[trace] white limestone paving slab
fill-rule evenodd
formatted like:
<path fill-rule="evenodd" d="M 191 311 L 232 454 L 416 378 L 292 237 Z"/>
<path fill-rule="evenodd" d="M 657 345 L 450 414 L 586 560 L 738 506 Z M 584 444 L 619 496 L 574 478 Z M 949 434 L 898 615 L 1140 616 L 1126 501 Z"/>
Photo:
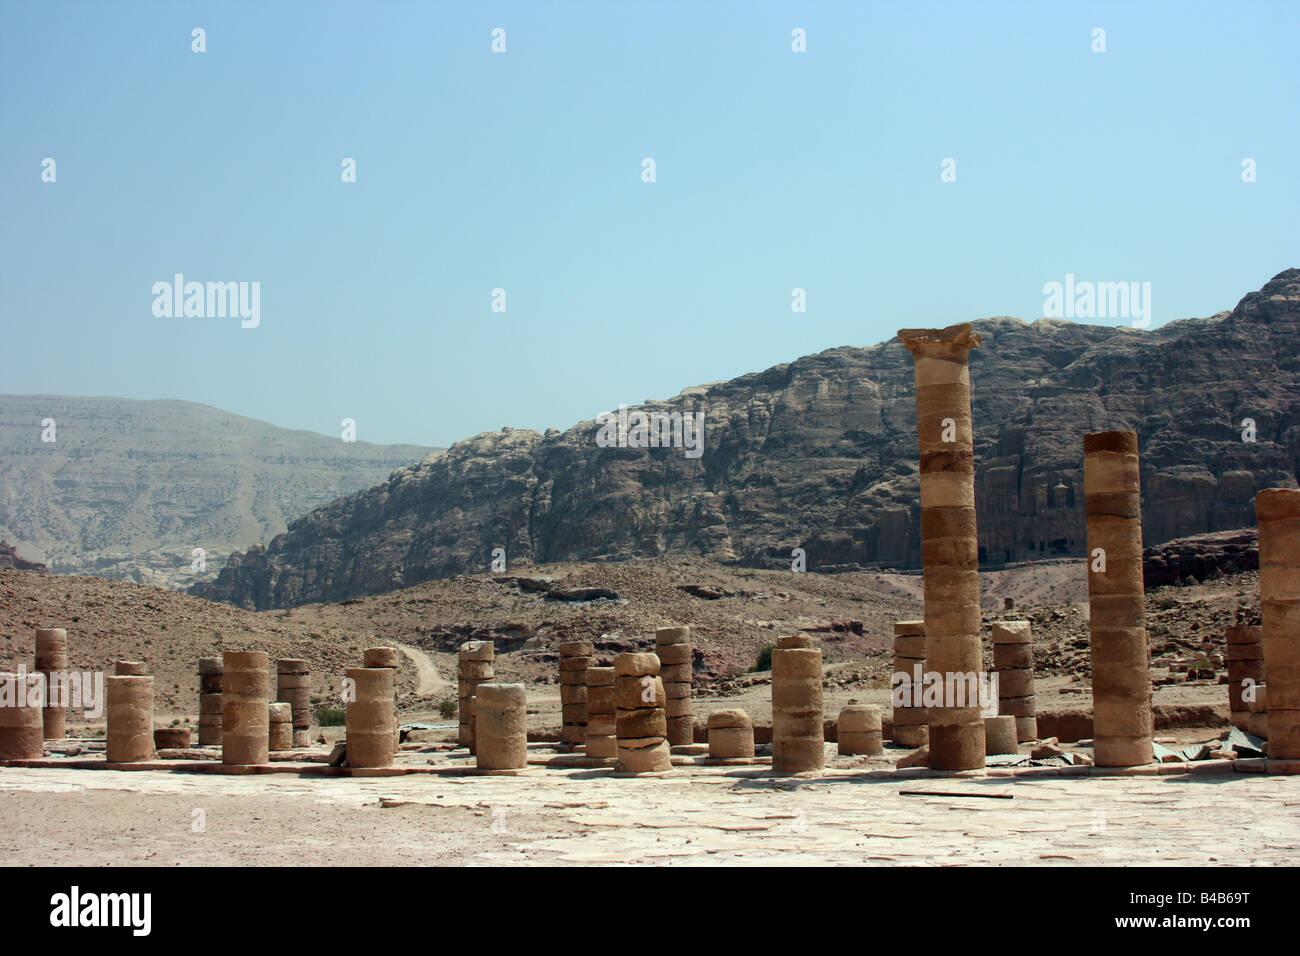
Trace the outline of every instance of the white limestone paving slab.
<path fill-rule="evenodd" d="M 915 778 L 840 774 L 776 777 L 718 768 L 681 768 L 655 779 L 617 778 L 596 770 L 555 770 L 522 777 L 413 775 L 375 778 L 326 778 L 283 774 L 234 776 L 135 771 L 0 767 L 0 851 L 11 864 L 283 865 L 288 864 L 433 865 L 626 864 L 701 865 L 1079 865 L 1293 865 L 1300 857 L 1300 781 L 1291 776 L 1260 774 L 1055 778 Z M 194 809 L 204 810 L 205 831 L 191 830 Z M 907 790 L 935 790 L 952 796 L 906 796 Z M 1011 794 L 1010 801 L 974 795 Z"/>

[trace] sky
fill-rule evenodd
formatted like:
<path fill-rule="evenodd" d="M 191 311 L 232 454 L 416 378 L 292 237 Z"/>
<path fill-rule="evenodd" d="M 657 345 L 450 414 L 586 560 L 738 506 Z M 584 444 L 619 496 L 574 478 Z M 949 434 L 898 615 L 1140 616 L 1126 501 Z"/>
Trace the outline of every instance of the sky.
<path fill-rule="evenodd" d="M 876 345 L 904 327 L 936 327 L 996 315 L 1041 317 L 1050 281 L 1150 282 L 1150 325 L 1227 310 L 1284 268 L 1300 266 L 1299 4 L 846 2 L 482 3 L 120 3 L 0 2 L 0 392 L 187 399 L 284 426 L 337 435 L 349 417 L 360 441 L 444 446 L 486 429 L 567 427 L 606 410 L 759 370 L 832 347 Z M 161 315 L 155 286 L 188 281 L 259 283 L 257 326 L 230 317 Z"/>

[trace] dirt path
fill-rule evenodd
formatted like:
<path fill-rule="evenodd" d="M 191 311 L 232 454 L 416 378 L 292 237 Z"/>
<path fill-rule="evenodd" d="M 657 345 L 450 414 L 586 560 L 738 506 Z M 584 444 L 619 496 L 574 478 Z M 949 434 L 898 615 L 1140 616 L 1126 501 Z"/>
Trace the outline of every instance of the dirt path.
<path fill-rule="evenodd" d="M 407 657 L 416 668 L 418 680 L 416 693 L 421 696 L 435 696 L 448 689 L 452 686 L 450 681 L 440 676 L 432 660 L 423 651 L 405 644 L 395 643 L 396 647 Z"/>

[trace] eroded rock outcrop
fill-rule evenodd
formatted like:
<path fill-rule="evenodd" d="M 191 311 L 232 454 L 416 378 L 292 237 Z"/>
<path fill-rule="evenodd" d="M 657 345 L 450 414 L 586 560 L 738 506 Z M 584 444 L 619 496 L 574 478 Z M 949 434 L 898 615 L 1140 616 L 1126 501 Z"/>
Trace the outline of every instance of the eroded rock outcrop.
<path fill-rule="evenodd" d="M 1258 542 L 1256 529 L 1252 527 L 1198 535 L 1171 540 L 1143 550 L 1143 571 L 1145 587 L 1175 586 L 1188 583 L 1201 583 L 1221 576 L 1257 570 L 1259 566 Z"/>

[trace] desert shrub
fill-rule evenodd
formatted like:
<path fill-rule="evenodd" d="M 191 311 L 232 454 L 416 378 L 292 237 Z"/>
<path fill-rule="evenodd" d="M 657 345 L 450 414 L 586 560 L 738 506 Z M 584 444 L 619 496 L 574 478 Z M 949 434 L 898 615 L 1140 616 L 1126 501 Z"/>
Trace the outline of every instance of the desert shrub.
<path fill-rule="evenodd" d="M 345 709 L 325 706 L 317 706 L 315 717 L 317 725 L 322 727 L 341 726 L 345 724 L 346 713 Z"/>
<path fill-rule="evenodd" d="M 758 658 L 755 667 L 753 668 L 754 672 L 769 671 L 772 665 L 772 653 L 776 645 L 768 645 L 759 652 Z"/>
<path fill-rule="evenodd" d="M 449 718 L 457 714 L 458 704 L 455 699 L 448 698 L 439 702 L 438 706 L 438 710 L 441 716 L 445 718 Z"/>

